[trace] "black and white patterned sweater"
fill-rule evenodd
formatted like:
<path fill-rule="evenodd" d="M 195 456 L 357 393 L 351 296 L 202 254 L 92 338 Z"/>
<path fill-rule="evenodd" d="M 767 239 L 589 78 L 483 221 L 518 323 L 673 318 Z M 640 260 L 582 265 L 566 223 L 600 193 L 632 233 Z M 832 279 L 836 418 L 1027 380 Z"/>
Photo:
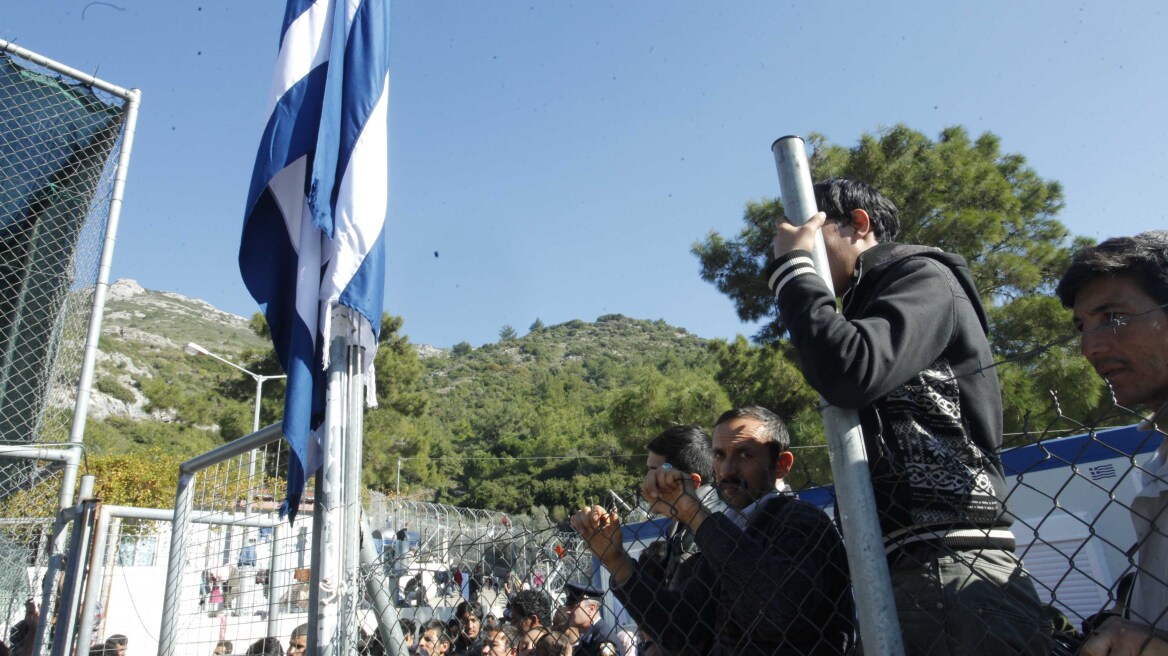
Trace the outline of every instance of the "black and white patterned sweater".
<path fill-rule="evenodd" d="M 914 541 L 939 539 L 957 548 L 995 547 L 1014 549 L 1003 500 L 1006 487 L 999 455 L 1003 430 L 1001 393 L 987 338 L 988 321 L 964 258 L 932 248 L 885 242 L 862 253 L 838 314 L 834 296 L 813 270 L 809 252 L 793 251 L 768 266 L 767 278 L 808 382 L 832 405 L 859 409 L 882 528 L 888 549 Z"/>

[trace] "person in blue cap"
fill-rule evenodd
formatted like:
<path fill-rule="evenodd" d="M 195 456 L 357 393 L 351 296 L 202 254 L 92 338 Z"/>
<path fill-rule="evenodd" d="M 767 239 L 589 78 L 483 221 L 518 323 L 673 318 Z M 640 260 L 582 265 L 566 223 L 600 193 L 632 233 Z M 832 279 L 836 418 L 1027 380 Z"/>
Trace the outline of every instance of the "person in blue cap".
<path fill-rule="evenodd" d="M 565 605 L 568 627 L 579 632 L 579 637 L 573 646 L 572 656 L 617 656 L 621 651 L 613 640 L 614 629 L 603 617 L 601 612 L 603 592 L 591 586 L 572 583 L 567 583 L 565 587 L 566 600 Z"/>

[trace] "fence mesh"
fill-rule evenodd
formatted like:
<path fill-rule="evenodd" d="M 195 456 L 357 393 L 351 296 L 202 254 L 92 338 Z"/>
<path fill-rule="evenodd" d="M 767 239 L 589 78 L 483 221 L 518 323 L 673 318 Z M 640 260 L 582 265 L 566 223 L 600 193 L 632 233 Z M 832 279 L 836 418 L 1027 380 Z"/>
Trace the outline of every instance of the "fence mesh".
<path fill-rule="evenodd" d="M 378 632 L 378 617 L 392 618 L 407 640 L 434 654 L 447 639 L 452 653 L 477 653 L 497 640 L 518 645 L 524 653 L 558 653 L 564 641 L 585 653 L 644 654 L 709 651 L 751 653 L 767 640 L 787 641 L 799 653 L 843 653 L 854 646 L 854 609 L 848 593 L 844 544 L 833 522 L 833 489 L 811 485 L 795 491 L 801 502 L 781 493 L 739 518 L 708 486 L 696 490 L 708 515 L 696 530 L 680 530 L 697 506 L 640 499 L 635 508 L 603 503 L 592 508 L 600 525 L 586 528 L 587 515 L 576 515 L 572 527 L 542 518 L 420 502 L 366 491 L 363 506 L 375 559 L 361 563 L 357 616 L 363 653 L 390 653 Z M 889 553 L 890 567 L 948 576 L 945 559 L 955 560 L 960 584 L 986 587 L 984 605 L 977 609 L 994 631 L 965 635 L 964 653 L 999 653 L 1001 640 L 1033 640 L 1047 654 L 1059 629 L 1069 650 L 1085 622 L 1117 604 L 1116 582 L 1136 568 L 1131 510 L 1162 434 L 1138 430 L 1139 415 L 1115 406 L 1093 428 L 1058 413 L 1041 429 L 1017 435 L 1002 457 L 1017 549 L 910 548 Z M 294 528 L 275 517 L 285 461 L 277 444 L 240 457 L 197 474 L 195 512 L 205 521 L 188 531 L 177 654 L 210 654 L 219 646 L 241 653 L 266 638 L 287 647 L 297 627 L 308 621 L 312 521 L 307 502 Z M 1018 576 L 1012 554 L 1023 560 L 1043 611 L 1041 636 L 1012 635 L 1014 591 L 995 577 Z M 960 634 L 930 611 L 938 607 L 923 585 L 920 599 L 898 609 L 898 616 L 936 651 Z M 146 559 L 123 545 L 117 553 L 122 567 L 165 567 L 166 528 L 158 532 L 156 555 Z M 128 587 L 143 626 L 154 628 L 141 609 L 159 609 L 160 590 Z M 386 592 L 390 609 L 378 608 L 376 591 Z M 104 633 L 131 631 L 106 621 Z M 723 487 L 723 496 L 732 501 L 737 490 Z M 498 630 L 509 624 L 520 624 L 525 631 Z M 110 618 L 120 600 L 111 597 Z"/>
<path fill-rule="evenodd" d="M 101 253 L 106 230 L 126 108 L 124 101 L 60 76 L 11 54 L 0 53 L 0 445 L 54 445 L 68 442 Z M 41 575 L 47 562 L 49 533 L 63 479 L 60 462 L 0 457 L 0 552 L 5 553 L 3 572 L 14 580 L 0 587 L 0 635 L 21 634 L 27 598 L 39 595 Z"/>

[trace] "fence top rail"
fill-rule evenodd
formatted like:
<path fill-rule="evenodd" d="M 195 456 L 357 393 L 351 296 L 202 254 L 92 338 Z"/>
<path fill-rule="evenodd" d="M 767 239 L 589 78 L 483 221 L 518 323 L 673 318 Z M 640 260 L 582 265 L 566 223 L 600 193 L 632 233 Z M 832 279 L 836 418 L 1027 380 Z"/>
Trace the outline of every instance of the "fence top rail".
<path fill-rule="evenodd" d="M 80 445 L 63 445 L 59 448 L 52 448 L 43 446 L 27 445 L 17 445 L 5 444 L 0 446 L 0 458 L 40 460 L 49 460 L 67 462 L 74 458 L 73 453 Z"/>
<path fill-rule="evenodd" d="M 251 434 L 239 438 L 231 442 L 188 460 L 179 465 L 182 474 L 190 474 L 214 466 L 238 456 L 280 440 L 283 436 L 280 422 L 263 428 Z"/>
<path fill-rule="evenodd" d="M 259 516 L 236 513 L 208 511 L 191 511 L 190 521 L 194 523 L 268 528 L 282 524 L 284 520 L 274 515 L 268 514 Z M 174 518 L 174 509 L 159 509 L 114 505 L 102 505 L 103 511 L 114 517 L 145 520 L 172 522 Z"/>
<path fill-rule="evenodd" d="M 128 101 L 137 98 L 140 93 L 136 90 L 130 90 L 110 83 L 16 45 L 9 41 L 0 39 L 0 51 L 7 52 L 57 73 L 77 80 L 86 85 L 97 88 L 105 92 Z"/>

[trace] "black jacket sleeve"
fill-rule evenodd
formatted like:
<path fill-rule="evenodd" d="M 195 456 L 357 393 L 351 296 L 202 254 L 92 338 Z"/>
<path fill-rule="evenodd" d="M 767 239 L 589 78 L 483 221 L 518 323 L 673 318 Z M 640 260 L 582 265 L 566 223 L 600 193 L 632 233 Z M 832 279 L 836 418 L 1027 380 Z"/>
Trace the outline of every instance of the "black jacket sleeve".
<path fill-rule="evenodd" d="M 701 567 L 697 575 L 687 579 L 681 587 L 673 589 L 646 573 L 637 565 L 630 579 L 620 586 L 613 585 L 613 593 L 623 604 L 640 629 L 647 631 L 667 652 L 677 653 L 689 647 L 697 647 L 699 653 L 707 653 L 713 644 L 716 618 L 712 585 L 712 571 L 707 567 Z"/>
<path fill-rule="evenodd" d="M 863 407 L 884 396 L 925 369 L 943 353 L 953 337 L 956 325 L 955 290 L 957 283 L 941 264 L 929 258 L 907 258 L 883 274 L 872 290 L 864 292 L 868 300 L 856 318 L 848 319 L 836 311 L 835 298 L 817 276 L 804 275 L 784 280 L 777 298 L 782 318 L 787 325 L 791 341 L 799 356 L 806 379 L 829 403 L 841 407 Z"/>
<path fill-rule="evenodd" d="M 822 631 L 841 589 L 847 586 L 847 573 L 841 569 L 842 543 L 829 518 L 816 507 L 796 499 L 780 497 L 772 500 L 756 511 L 745 531 L 741 531 L 730 519 L 721 514 L 711 515 L 695 535 L 701 552 L 719 577 L 719 599 L 730 623 L 748 630 L 754 643 L 774 644 L 789 640 L 791 636 Z"/>

